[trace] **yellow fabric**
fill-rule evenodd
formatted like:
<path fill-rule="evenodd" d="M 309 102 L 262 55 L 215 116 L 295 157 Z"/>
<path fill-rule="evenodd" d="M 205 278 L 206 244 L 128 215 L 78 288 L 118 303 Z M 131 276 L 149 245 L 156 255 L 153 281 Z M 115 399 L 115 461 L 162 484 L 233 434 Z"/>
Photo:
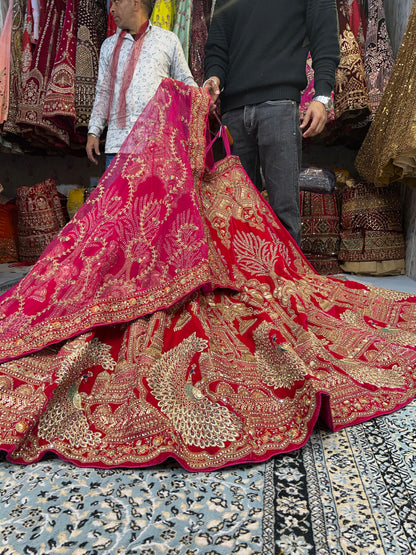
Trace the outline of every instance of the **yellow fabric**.
<path fill-rule="evenodd" d="M 151 23 L 160 27 L 170 30 L 172 30 L 174 25 L 176 14 L 176 5 L 174 0 L 157 0 L 153 10 L 151 18 Z"/>
<path fill-rule="evenodd" d="M 84 202 L 84 196 L 85 188 L 74 188 L 68 193 L 67 208 L 69 217 L 72 218 Z"/>

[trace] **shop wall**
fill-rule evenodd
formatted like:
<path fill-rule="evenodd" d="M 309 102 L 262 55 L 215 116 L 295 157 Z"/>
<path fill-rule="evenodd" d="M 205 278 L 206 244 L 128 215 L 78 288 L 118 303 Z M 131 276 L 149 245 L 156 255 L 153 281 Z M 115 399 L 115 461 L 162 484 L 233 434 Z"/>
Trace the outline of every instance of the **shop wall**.
<path fill-rule="evenodd" d="M 86 187 L 90 186 L 90 178 L 96 178 L 102 175 L 104 168 L 104 154 L 98 167 L 88 161 L 86 154 L 81 153 L 77 156 L 67 155 L 56 155 L 44 156 L 25 154 L 13 154 L 0 152 L 0 183 L 4 188 L 4 194 L 10 198 L 14 197 L 18 188 L 24 186 L 30 186 L 40 182 L 48 178 L 54 179 L 57 185 L 66 184 L 80 185 Z"/>
<path fill-rule="evenodd" d="M 406 240 L 407 247 L 406 258 L 406 274 L 413 279 L 416 280 L 416 189 L 412 189 L 409 187 L 406 188 L 405 201 L 405 218 Z"/>

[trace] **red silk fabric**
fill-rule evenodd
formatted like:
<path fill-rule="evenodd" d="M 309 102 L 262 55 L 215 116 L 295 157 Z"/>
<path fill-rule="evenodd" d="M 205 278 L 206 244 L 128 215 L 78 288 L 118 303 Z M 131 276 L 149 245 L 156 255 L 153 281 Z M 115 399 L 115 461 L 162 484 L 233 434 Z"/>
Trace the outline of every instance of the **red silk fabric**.
<path fill-rule="evenodd" d="M 0 441 L 10 460 L 22 463 L 34 462 L 49 450 L 81 466 L 148 466 L 172 457 L 189 470 L 209 470 L 243 462 L 261 461 L 305 445 L 319 416 L 334 430 L 398 409 L 415 397 L 416 343 L 416 297 L 316 275 L 233 155 L 213 165 L 206 155 L 206 130 L 210 99 L 205 92 L 165 78 L 93 194 L 44 253 L 28 275 L 0 300 Z"/>

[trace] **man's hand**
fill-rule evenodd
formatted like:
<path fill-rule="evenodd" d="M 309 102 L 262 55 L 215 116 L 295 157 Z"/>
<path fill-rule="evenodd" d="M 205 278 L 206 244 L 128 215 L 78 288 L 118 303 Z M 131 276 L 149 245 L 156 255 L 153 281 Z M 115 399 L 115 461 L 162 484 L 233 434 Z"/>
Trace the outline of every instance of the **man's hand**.
<path fill-rule="evenodd" d="M 303 137 L 306 138 L 314 136 L 322 132 L 324 128 L 327 121 L 327 113 L 324 104 L 318 101 L 312 101 L 309 106 L 301 124 L 300 127 L 301 130 L 305 130 L 303 133 Z"/>
<path fill-rule="evenodd" d="M 86 150 L 87 154 L 89 160 L 95 164 L 98 165 L 98 161 L 96 157 L 94 156 L 100 156 L 99 142 L 99 138 L 94 135 L 90 134 L 89 134 L 87 138 Z"/>
<path fill-rule="evenodd" d="M 220 82 L 219 77 L 213 76 L 204 81 L 203 88 L 208 91 L 211 97 L 211 101 L 210 110 L 211 112 L 215 110 L 217 100 L 220 94 L 219 86 Z"/>

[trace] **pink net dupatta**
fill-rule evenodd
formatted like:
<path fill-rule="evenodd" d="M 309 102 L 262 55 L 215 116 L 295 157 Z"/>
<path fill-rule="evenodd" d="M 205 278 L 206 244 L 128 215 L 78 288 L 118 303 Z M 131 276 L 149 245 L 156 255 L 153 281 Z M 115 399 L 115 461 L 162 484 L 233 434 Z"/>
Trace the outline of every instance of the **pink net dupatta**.
<path fill-rule="evenodd" d="M 232 286 L 226 275 L 214 275 L 193 181 L 201 178 L 205 157 L 205 137 L 201 130 L 205 127 L 210 99 L 198 89 L 166 79 L 135 125 L 112 164 L 102 178 L 96 190 L 62 231 L 49 245 L 30 273 L 0 299 L 0 358 L 4 360 L 42 349 L 46 346 L 76 335 L 93 327 L 131 320 L 171 305 L 197 288 L 204 287 L 211 289 L 217 285 Z"/>

